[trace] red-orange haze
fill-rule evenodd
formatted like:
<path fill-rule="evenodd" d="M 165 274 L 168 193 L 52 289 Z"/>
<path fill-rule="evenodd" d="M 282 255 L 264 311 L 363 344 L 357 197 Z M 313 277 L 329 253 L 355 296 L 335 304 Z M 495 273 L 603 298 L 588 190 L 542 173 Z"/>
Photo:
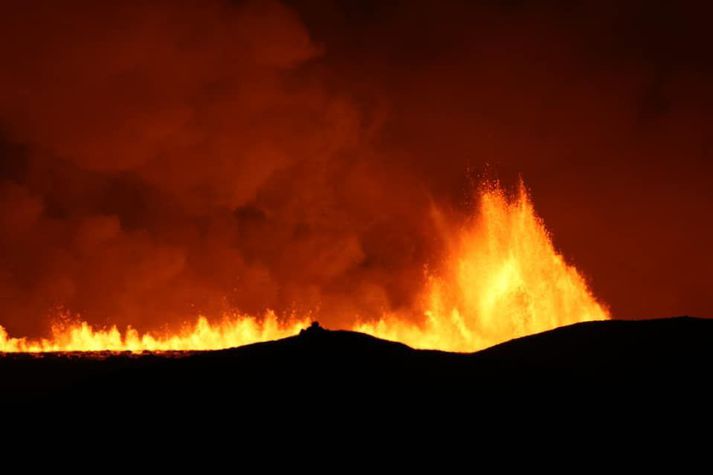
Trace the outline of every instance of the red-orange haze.
<path fill-rule="evenodd" d="M 707 215 L 713 200 L 710 173 L 713 102 L 708 26 L 697 2 L 681 1 L 667 8 L 652 2 L 585 1 L 566 6 L 560 2 L 283 0 L 204 0 L 133 2 L 6 0 L 0 6 L 0 324 L 3 349 L 166 349 L 215 348 L 287 335 L 316 319 L 329 328 L 359 329 L 421 347 L 469 351 L 518 336 L 577 321 L 609 316 L 634 317 L 713 312 L 706 279 L 713 269 L 713 255 L 705 250 L 713 234 Z M 521 173 L 531 194 L 517 186 Z"/>
<path fill-rule="evenodd" d="M 572 323 L 608 318 L 607 311 L 593 298 L 581 276 L 556 253 L 546 230 L 534 211 L 522 184 L 518 196 L 509 200 L 498 186 L 481 192 L 479 213 L 462 229 L 444 229 L 442 237 L 447 248 L 443 265 L 429 279 L 419 298 L 420 306 L 412 312 L 385 313 L 368 322 L 341 323 L 349 328 L 409 344 L 415 347 L 467 352 L 484 348 L 510 339 Z M 114 327 L 108 330 L 95 330 L 84 322 L 54 327 L 51 338 L 37 340 L 11 337 L 0 327 L 0 351 L 200 350 L 223 348 L 288 336 L 307 326 L 309 319 L 303 316 L 278 317 L 272 311 L 261 317 L 235 313 L 211 324 L 203 316 L 193 325 L 167 332 L 141 334 L 130 327 L 125 333 Z"/>

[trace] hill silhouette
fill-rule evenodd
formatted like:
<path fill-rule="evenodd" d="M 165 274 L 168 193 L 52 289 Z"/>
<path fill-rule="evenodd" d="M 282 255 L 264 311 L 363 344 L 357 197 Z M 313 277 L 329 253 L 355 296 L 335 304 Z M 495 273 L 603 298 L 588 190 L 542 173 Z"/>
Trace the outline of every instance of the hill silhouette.
<path fill-rule="evenodd" d="M 539 397 L 564 390 L 608 397 L 624 388 L 646 391 L 695 391 L 706 384 L 713 365 L 713 320 L 686 317 L 641 321 L 609 321 L 581 323 L 518 339 L 475 353 L 463 354 L 413 349 L 405 345 L 354 332 L 328 330 L 314 326 L 290 338 L 218 351 L 154 354 L 98 354 L 91 357 L 73 353 L 37 355 L 9 354 L 0 357 L 0 394 L 3 399 L 16 401 L 43 400 L 95 403 L 150 404 L 166 400 L 176 404 L 207 402 L 218 405 L 270 400 L 289 405 L 313 401 L 340 400 L 370 403 L 393 397 L 426 398 L 430 395 L 452 394 L 461 400 L 472 398 L 499 400 Z"/>

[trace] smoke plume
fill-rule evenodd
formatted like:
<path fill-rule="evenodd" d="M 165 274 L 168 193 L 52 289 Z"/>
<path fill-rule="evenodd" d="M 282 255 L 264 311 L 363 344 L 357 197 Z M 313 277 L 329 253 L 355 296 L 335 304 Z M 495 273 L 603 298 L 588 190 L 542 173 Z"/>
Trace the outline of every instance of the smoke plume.
<path fill-rule="evenodd" d="M 590 278 L 595 291 L 621 316 L 713 312 L 705 282 L 713 268 L 713 254 L 703 251 L 713 237 L 707 214 L 713 201 L 710 184 L 713 112 L 713 58 L 707 44 L 706 6 L 700 3 L 499 1 L 402 2 L 169 0 L 121 2 L 10 0 L 0 6 L 0 321 L 10 333 L 41 334 L 58 312 L 78 313 L 87 321 L 150 329 L 235 309 L 260 315 L 268 307 L 282 314 L 312 312 L 327 325 L 409 308 L 425 281 L 424 266 L 437 265 L 443 247 L 440 220 L 458 223 L 472 211 L 471 184 L 485 169 L 511 184 L 522 174 L 559 246 Z"/>

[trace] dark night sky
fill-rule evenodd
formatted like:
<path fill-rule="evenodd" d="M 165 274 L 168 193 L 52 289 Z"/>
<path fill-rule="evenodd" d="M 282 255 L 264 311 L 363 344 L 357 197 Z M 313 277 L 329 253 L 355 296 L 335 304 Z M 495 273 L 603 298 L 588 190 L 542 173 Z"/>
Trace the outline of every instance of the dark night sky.
<path fill-rule="evenodd" d="M 48 309 L 61 306 L 81 313 L 88 321 L 113 321 L 149 327 L 201 311 L 211 314 L 236 305 L 246 310 L 320 308 L 337 320 L 344 315 L 407 306 L 421 282 L 423 264 L 438 257 L 427 212 L 433 203 L 457 217 L 468 214 L 472 181 L 485 174 L 512 186 L 521 174 L 560 251 L 586 275 L 594 291 L 621 318 L 679 315 L 713 316 L 713 226 L 710 217 L 713 206 L 713 54 L 708 1 L 348 1 L 344 0 L 99 2 L 76 0 L 58 2 L 9 0 L 0 8 L 0 322 L 14 332 L 43 331 Z"/>

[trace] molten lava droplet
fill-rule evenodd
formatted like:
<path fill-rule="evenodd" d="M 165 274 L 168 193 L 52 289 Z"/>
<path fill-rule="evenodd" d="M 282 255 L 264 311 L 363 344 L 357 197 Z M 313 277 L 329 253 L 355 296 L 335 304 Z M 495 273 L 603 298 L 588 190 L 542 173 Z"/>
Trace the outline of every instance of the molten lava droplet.
<path fill-rule="evenodd" d="M 448 248 L 443 266 L 431 275 L 417 314 L 386 314 L 376 321 L 357 323 L 352 329 L 388 339 L 403 342 L 414 347 L 470 352 L 522 336 L 581 321 L 607 319 L 608 310 L 594 298 L 582 276 L 558 254 L 523 185 L 517 196 L 510 200 L 498 185 L 481 191 L 479 211 L 465 227 L 447 236 Z M 78 351 L 141 351 L 218 349 L 290 336 L 309 326 L 311 318 L 280 318 L 268 311 L 263 318 L 257 319 L 240 314 L 226 316 L 222 322 L 212 323 L 201 316 L 194 325 L 174 334 L 141 334 L 130 328 L 122 333 L 116 327 L 98 331 L 85 323 L 53 328 L 51 338 L 34 340 L 10 337 L 0 326 L 0 351 L 9 352 Z"/>
<path fill-rule="evenodd" d="M 582 321 L 609 319 L 608 310 L 594 298 L 582 276 L 558 254 L 544 225 L 536 213 L 523 183 L 516 198 L 510 200 L 499 186 L 493 185 L 481 192 L 479 212 L 468 225 L 457 233 L 442 269 L 432 277 L 423 299 L 425 319 L 418 325 L 394 315 L 385 317 L 374 323 L 363 323 L 356 329 L 383 338 L 404 342 L 414 347 L 458 351 L 474 351 L 519 337 Z"/>

